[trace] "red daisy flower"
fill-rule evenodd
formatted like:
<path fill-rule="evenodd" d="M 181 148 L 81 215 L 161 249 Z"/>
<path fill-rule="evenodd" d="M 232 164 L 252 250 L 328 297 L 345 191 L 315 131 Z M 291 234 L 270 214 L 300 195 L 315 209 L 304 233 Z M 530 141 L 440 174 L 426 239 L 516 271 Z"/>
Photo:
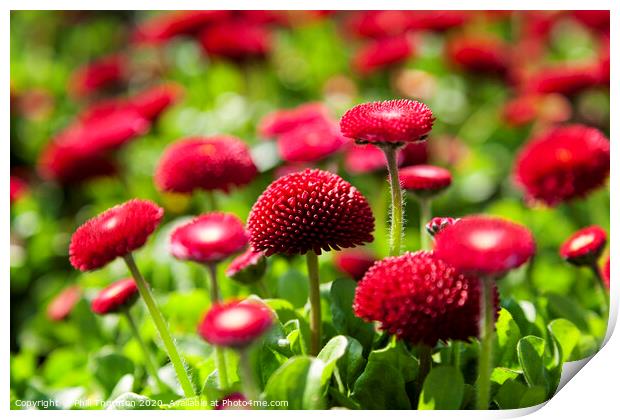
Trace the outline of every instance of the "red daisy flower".
<path fill-rule="evenodd" d="M 596 263 L 602 253 L 607 241 L 607 236 L 605 231 L 599 226 L 592 226 L 582 229 L 576 232 L 567 239 L 560 247 L 560 256 L 567 261 L 575 265 L 591 265 Z"/>
<path fill-rule="evenodd" d="M 225 347 L 241 348 L 246 347 L 262 336 L 266 331 L 270 329 L 274 322 L 274 317 L 271 309 L 261 302 L 255 301 L 234 301 L 223 304 L 216 304 L 207 312 L 198 328 L 199 334 L 208 342 L 213 345 Z"/>
<path fill-rule="evenodd" d="M 179 227 L 172 233 L 170 243 L 172 255 L 179 259 L 196 261 L 202 263 L 212 263 L 221 261 L 242 250 L 247 245 L 248 240 L 243 223 L 234 214 L 214 212 L 198 216 L 190 222 Z"/>
<path fill-rule="evenodd" d="M 385 171 L 387 166 L 385 155 L 382 150 L 371 144 L 361 145 L 350 143 L 345 152 L 344 163 L 345 169 L 351 174 L 360 174 L 378 171 Z M 398 156 L 399 165 L 403 160 L 402 149 Z"/>
<path fill-rule="evenodd" d="M 15 175 L 10 175 L 10 204 L 14 203 L 21 199 L 28 191 L 28 187 L 27 182 Z"/>
<path fill-rule="evenodd" d="M 382 38 L 388 36 L 400 35 L 406 32 L 409 28 L 411 24 L 411 11 L 389 10 L 382 11 L 365 11 L 352 14 L 348 22 L 349 33 L 350 32 L 362 37 L 375 38 Z"/>
<path fill-rule="evenodd" d="M 58 144 L 52 141 L 43 150 L 37 163 L 38 171 L 44 179 L 53 180 L 65 185 L 78 184 L 93 178 L 113 175 L 117 173 L 117 167 L 113 160 L 107 156 L 86 146 L 78 144 Z"/>
<path fill-rule="evenodd" d="M 262 279 L 266 269 L 266 259 L 264 253 L 256 251 L 255 252 L 250 246 L 244 253 L 234 258 L 227 268 L 225 273 L 230 278 L 243 284 L 249 284 L 254 283 Z"/>
<path fill-rule="evenodd" d="M 477 216 L 468 216 L 447 227 L 435 236 L 435 251 L 437 256 L 451 265 L 464 272 L 482 276 L 500 277 L 506 272 L 520 266 L 526 262 L 535 254 L 535 244 L 533 236 L 525 227 L 509 221 L 495 217 Z"/>
<path fill-rule="evenodd" d="M 409 143 L 399 150 L 399 164 L 404 166 L 408 166 L 419 165 L 427 163 L 428 159 L 428 146 L 427 142 L 415 142 L 413 143 Z M 384 165 L 385 167 L 385 160 Z"/>
<path fill-rule="evenodd" d="M 417 165 L 404 168 L 399 171 L 399 177 L 402 187 L 405 189 L 424 196 L 433 196 L 450 186 L 452 182 L 452 174 L 447 170 L 440 167 L 429 165 Z"/>
<path fill-rule="evenodd" d="M 334 260 L 335 267 L 341 272 L 346 274 L 355 280 L 360 280 L 366 272 L 374 263 L 376 259 L 371 253 L 361 250 L 347 250 L 336 253 Z"/>
<path fill-rule="evenodd" d="M 94 313 L 101 315 L 120 312 L 127 309 L 133 305 L 137 299 L 139 292 L 137 285 L 133 278 L 128 278 L 115 282 L 98 293 L 91 303 L 91 308 Z"/>
<path fill-rule="evenodd" d="M 129 101 L 136 111 L 145 118 L 151 121 L 155 120 L 164 111 L 180 99 L 183 94 L 183 88 L 177 84 L 167 83 L 147 89 L 131 97 Z"/>
<path fill-rule="evenodd" d="M 133 42 L 149 44 L 158 44 L 169 40 L 177 36 L 195 34 L 205 27 L 228 17 L 231 12 L 222 10 L 187 10 L 162 13 L 155 16 L 141 23 L 136 30 L 133 36 Z"/>
<path fill-rule="evenodd" d="M 367 321 L 379 321 L 381 329 L 413 344 L 425 344 L 432 347 L 440 340 L 468 340 L 479 335 L 479 303 L 481 294 L 478 279 L 458 273 L 456 269 L 435 256 L 432 252 L 421 251 L 414 253 L 406 252 L 403 256 L 389 257 L 375 263 L 366 273 L 357 286 L 353 303 L 355 315 Z"/>
<path fill-rule="evenodd" d="M 127 63 L 124 57 L 118 55 L 114 55 L 99 59 L 84 66 L 77 69 L 71 76 L 68 88 L 70 93 L 77 97 L 81 97 L 89 95 L 101 90 L 116 86 L 124 82 L 127 74 Z"/>
<path fill-rule="evenodd" d="M 484 37 L 468 38 L 458 37 L 451 40 L 446 47 L 447 56 L 449 61 L 457 67 L 469 72 L 475 73 L 504 74 L 508 68 L 509 60 L 507 53 L 508 48 L 504 43 L 497 39 L 490 37 Z"/>
<path fill-rule="evenodd" d="M 221 57 L 236 61 L 240 61 L 257 58 L 262 58 L 270 52 L 271 48 L 271 43 L 270 34 L 268 30 L 265 26 L 251 22 L 245 19 L 236 19 L 219 23 L 205 29 L 200 36 L 200 42 L 205 52 L 210 56 Z"/>
<path fill-rule="evenodd" d="M 410 56 L 414 54 L 414 48 L 407 36 L 399 36 L 397 37 L 382 38 L 371 42 L 358 51 L 353 59 L 352 67 L 358 72 L 363 75 L 367 75 L 390 66 L 406 61 Z"/>
<path fill-rule="evenodd" d="M 596 65 L 568 64 L 562 64 L 557 66 L 544 68 L 537 71 L 525 77 L 524 86 L 524 91 L 532 93 L 557 93 L 569 96 L 574 95 L 584 90 L 597 86 L 600 80 L 600 72 Z"/>
<path fill-rule="evenodd" d="M 347 111 L 341 119 L 340 124 L 341 130 L 344 136 L 354 139 L 359 142 L 378 143 L 405 143 L 418 141 L 424 138 L 431 130 L 434 119 L 431 111 L 424 103 L 406 99 L 372 102 L 359 105 Z"/>
<path fill-rule="evenodd" d="M 425 227 L 428 233 L 433 237 L 437 236 L 436 235 L 447 227 L 457 223 L 460 219 L 456 218 L 446 217 L 434 217 L 427 223 Z"/>
<path fill-rule="evenodd" d="M 608 177 L 610 168 L 610 149 L 609 140 L 597 129 L 581 125 L 570 125 L 552 129 L 530 140 L 520 152 L 517 158 L 514 170 L 514 177 L 516 182 L 525 192 L 528 200 L 539 200 L 550 206 L 576 198 L 583 197 L 601 186 Z"/>
<path fill-rule="evenodd" d="M 290 163 L 298 163 L 315 162 L 323 159 L 338 151 L 347 141 L 333 124 L 324 122 L 317 122 L 301 125 L 280 135 L 277 140 L 278 151 L 284 161 Z"/>
<path fill-rule="evenodd" d="M 374 218 L 368 202 L 358 190 L 339 176 L 326 171 L 309 169 L 279 178 L 270 185 L 257 200 L 250 213 L 248 223 L 251 244 L 255 250 L 264 251 L 267 256 L 277 253 L 290 255 L 295 254 L 303 254 L 312 249 L 318 254 L 325 250 L 354 247 L 373 240 Z"/>
<path fill-rule="evenodd" d="M 74 285 L 66 288 L 62 291 L 51 301 L 47 307 L 47 317 L 53 321 L 61 321 L 66 319 L 80 299 L 82 294 L 81 290 L 78 286 Z"/>
<path fill-rule="evenodd" d="M 102 267 L 116 258 L 127 254 L 143 246 L 147 239 L 159 224 L 164 214 L 164 210 L 148 200 L 133 199 L 111 208 L 87 221 L 76 230 L 71 239 L 69 250 L 70 262 L 77 269 L 83 271 L 95 270 Z"/>
<path fill-rule="evenodd" d="M 470 15 L 467 11 L 449 10 L 440 11 L 434 10 L 420 10 L 411 12 L 408 25 L 412 29 L 442 32 L 457 27 L 459 27 L 469 20 Z"/>
<path fill-rule="evenodd" d="M 233 136 L 221 136 L 188 138 L 177 142 L 166 149 L 158 165 L 155 175 L 155 183 L 160 190 L 181 193 L 190 193 L 196 189 L 229 191 L 232 187 L 246 185 L 254 179 L 258 172 L 246 144 Z"/>
<path fill-rule="evenodd" d="M 327 107 L 319 103 L 307 103 L 292 109 L 288 109 L 278 110 L 267 115 L 262 119 L 259 125 L 259 135 L 264 138 L 273 138 L 299 127 L 310 124 L 330 121 L 329 120 Z"/>

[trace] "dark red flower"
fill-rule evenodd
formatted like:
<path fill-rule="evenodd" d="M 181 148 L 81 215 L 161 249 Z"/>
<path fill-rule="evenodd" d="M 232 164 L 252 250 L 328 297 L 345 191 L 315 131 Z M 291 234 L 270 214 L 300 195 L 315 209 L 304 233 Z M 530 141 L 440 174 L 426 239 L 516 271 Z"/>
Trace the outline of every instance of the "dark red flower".
<path fill-rule="evenodd" d="M 329 120 L 327 107 L 319 103 L 307 103 L 292 109 L 286 109 L 278 110 L 267 115 L 262 119 L 259 125 L 259 135 L 264 138 L 274 138 L 278 136 L 301 126 L 316 123 L 326 122 Z"/>
<path fill-rule="evenodd" d="M 603 282 L 609 291 L 610 285 L 610 256 L 608 256 L 601 270 L 601 276 L 603 280 Z"/>
<path fill-rule="evenodd" d="M 334 261 L 335 267 L 341 272 L 345 273 L 355 280 L 360 280 L 366 272 L 374 263 L 376 259 L 371 253 L 361 250 L 345 250 L 335 254 Z"/>
<path fill-rule="evenodd" d="M 414 142 L 406 144 L 403 148 L 399 150 L 399 164 L 405 166 L 419 165 L 427 163 L 429 154 L 428 150 L 428 146 L 427 142 Z"/>
<path fill-rule="evenodd" d="M 433 237 L 437 236 L 436 235 L 447 227 L 452 225 L 456 223 L 460 220 L 459 218 L 443 217 L 434 217 L 427 223 L 425 227 L 428 233 Z"/>
<path fill-rule="evenodd" d="M 352 66 L 358 72 L 363 75 L 367 75 L 390 66 L 406 61 L 414 52 L 414 48 L 410 39 L 406 36 L 393 37 L 383 38 L 370 42 L 357 52 L 353 60 Z"/>
<path fill-rule="evenodd" d="M 74 285 L 66 288 L 57 295 L 47 306 L 47 317 L 53 321 L 61 321 L 67 318 L 80 299 L 82 294 L 81 290 L 78 286 Z"/>
<path fill-rule="evenodd" d="M 600 70 L 596 65 L 570 64 L 562 64 L 557 66 L 544 68 L 537 71 L 525 77 L 524 86 L 525 91 L 531 93 L 560 93 L 568 96 L 576 94 L 584 90 L 597 86 L 600 81 Z"/>
<path fill-rule="evenodd" d="M 148 200 L 133 199 L 111 208 L 87 221 L 76 230 L 71 239 L 69 250 L 70 262 L 77 269 L 83 271 L 95 270 L 102 267 L 116 258 L 124 255 L 143 246 L 147 239 L 159 224 L 163 216 L 164 210 Z"/>
<path fill-rule="evenodd" d="M 505 73 L 508 67 L 509 61 L 507 50 L 509 50 L 508 46 L 498 39 L 486 36 L 488 37 L 458 37 L 453 39 L 447 44 L 446 49 L 448 60 L 457 67 L 465 71 L 476 73 L 498 74 L 501 75 Z"/>
<path fill-rule="evenodd" d="M 58 144 L 52 141 L 43 150 L 39 158 L 38 164 L 38 171 L 43 178 L 56 181 L 62 184 L 78 184 L 93 178 L 114 175 L 117 171 L 116 165 L 111 158 L 101 153 L 86 146 L 78 144 Z"/>
<path fill-rule="evenodd" d="M 431 111 L 424 103 L 406 99 L 378 102 L 365 103 L 348 110 L 341 119 L 340 124 L 341 130 L 344 136 L 354 139 L 359 142 L 380 143 L 405 143 L 418 141 L 424 138 L 431 131 L 434 119 Z"/>
<path fill-rule="evenodd" d="M 15 175 L 10 175 L 10 204 L 14 203 L 21 199 L 28 191 L 28 187 L 27 182 Z"/>
<path fill-rule="evenodd" d="M 205 27 L 228 17 L 231 12 L 223 10 L 187 10 L 183 11 L 178 11 L 161 13 L 141 23 L 136 30 L 133 36 L 134 42 L 149 44 L 158 44 L 169 40 L 177 36 L 195 34 Z"/>
<path fill-rule="evenodd" d="M 157 167 L 155 175 L 155 183 L 160 190 L 181 193 L 190 193 L 195 189 L 229 191 L 232 187 L 246 185 L 254 179 L 257 173 L 257 168 L 253 162 L 248 148 L 241 140 L 234 137 L 221 135 L 210 137 L 197 137 L 180 140 L 166 149 Z"/>
<path fill-rule="evenodd" d="M 482 276 L 489 276 L 498 277 L 510 270 L 518 267 L 525 263 L 534 255 L 536 246 L 532 235 L 529 230 L 518 224 L 500 218 L 483 216 L 468 216 L 447 227 L 435 236 L 435 251 L 437 256 L 451 265 L 464 272 Z"/>
<path fill-rule="evenodd" d="M 161 113 L 180 99 L 183 94 L 183 88 L 177 84 L 167 83 L 150 88 L 138 93 L 129 99 L 129 101 L 136 111 L 145 118 L 151 121 L 155 120 Z"/>
<path fill-rule="evenodd" d="M 119 312 L 123 310 L 127 309 L 133 305 L 137 299 L 139 292 L 137 285 L 133 278 L 127 278 L 113 283 L 109 286 L 99 292 L 95 298 L 91 303 L 91 308 L 94 313 L 102 315 Z"/>
<path fill-rule="evenodd" d="M 200 41 L 204 50 L 209 56 L 222 57 L 236 61 L 240 61 L 257 58 L 262 58 L 270 52 L 271 48 L 271 43 L 270 34 L 268 30 L 265 26 L 253 23 L 244 19 L 237 19 L 233 20 L 225 21 L 206 28 L 200 35 Z"/>
<path fill-rule="evenodd" d="M 251 405 L 247 405 L 248 401 L 243 394 L 237 392 L 230 394 L 220 400 L 218 400 L 214 410 L 224 410 L 247 409 L 251 409 Z"/>
<path fill-rule="evenodd" d="M 307 124 L 301 125 L 280 135 L 277 140 L 277 144 L 280 155 L 285 162 L 294 163 L 316 162 L 325 158 L 336 152 L 346 143 L 347 139 L 343 137 L 336 126 L 330 123 L 322 122 L 316 122 Z"/>
<path fill-rule="evenodd" d="M 354 143 L 350 143 L 345 152 L 344 163 L 345 169 L 352 174 L 359 174 L 380 171 L 385 171 L 387 167 L 387 163 L 384 152 L 372 144 L 358 145 Z M 397 162 L 402 163 L 402 154 L 399 154 Z"/>
<path fill-rule="evenodd" d="M 358 190 L 339 176 L 326 171 L 309 169 L 304 171 L 287 175 L 276 180 L 262 193 L 251 210 L 248 221 L 248 229 L 250 233 L 250 243 L 256 251 L 264 251 L 267 256 L 275 253 L 288 254 L 304 254 L 312 249 L 318 254 L 325 250 L 354 247 L 373 240 L 374 218 L 368 202 Z"/>
<path fill-rule="evenodd" d="M 112 87 L 117 86 L 125 81 L 127 70 L 127 64 L 125 58 L 119 55 L 114 55 L 99 59 L 77 69 L 70 77 L 68 89 L 71 94 L 77 97 L 87 96 L 100 90 Z"/>
<path fill-rule="evenodd" d="M 444 31 L 461 26 L 469 20 L 470 15 L 467 11 L 451 10 L 419 10 L 411 12 L 408 25 L 411 29 L 418 30 L 436 31 L 439 32 Z"/>
<path fill-rule="evenodd" d="M 607 242 L 607 236 L 605 231 L 599 226 L 591 226 L 579 230 L 569 237 L 561 246 L 559 252 L 561 257 L 572 264 L 580 266 L 583 265 L 592 265 L 596 263 L 601 255 Z"/>
<path fill-rule="evenodd" d="M 199 334 L 208 342 L 213 345 L 225 347 L 241 348 L 246 347 L 259 338 L 273 325 L 274 319 L 271 309 L 264 304 L 258 301 L 234 301 L 223 304 L 216 304 L 207 312 L 198 328 Z"/>
<path fill-rule="evenodd" d="M 603 184 L 609 175 L 610 165 L 610 147 L 609 140 L 597 129 L 581 125 L 569 125 L 552 129 L 535 137 L 526 144 L 517 156 L 514 172 L 515 181 L 525 192 L 528 200 L 539 200 L 551 206 L 576 198 L 583 197 Z"/>
<path fill-rule="evenodd" d="M 435 256 L 432 252 L 421 251 L 414 253 L 406 252 L 403 256 L 389 257 L 375 263 L 358 284 L 353 303 L 355 315 L 367 321 L 379 321 L 381 329 L 413 344 L 424 344 L 434 347 L 439 340 L 467 340 L 478 335 L 480 288 L 478 279 L 458 273 L 456 269 Z"/>
<path fill-rule="evenodd" d="M 229 265 L 226 270 L 226 275 L 234 280 L 244 284 L 251 284 L 261 280 L 266 270 L 266 259 L 263 252 L 254 251 L 250 246 L 244 253 L 236 257 Z"/>
<path fill-rule="evenodd" d="M 447 170 L 440 167 L 429 165 L 417 165 L 408 167 L 400 168 L 399 175 L 400 182 L 403 188 L 421 195 L 430 196 L 434 195 L 442 191 L 451 185 L 452 181 L 452 174 Z"/>
<path fill-rule="evenodd" d="M 221 261 L 242 250 L 247 245 L 248 240 L 243 223 L 235 215 L 228 213 L 213 212 L 196 217 L 190 222 L 179 227 L 172 233 L 170 243 L 171 252 L 177 259 L 190 260 L 202 263 L 212 263 Z"/>
<path fill-rule="evenodd" d="M 590 28 L 600 32 L 609 33 L 610 23 L 610 10 L 575 10 L 571 12 L 575 18 L 584 25 Z"/>

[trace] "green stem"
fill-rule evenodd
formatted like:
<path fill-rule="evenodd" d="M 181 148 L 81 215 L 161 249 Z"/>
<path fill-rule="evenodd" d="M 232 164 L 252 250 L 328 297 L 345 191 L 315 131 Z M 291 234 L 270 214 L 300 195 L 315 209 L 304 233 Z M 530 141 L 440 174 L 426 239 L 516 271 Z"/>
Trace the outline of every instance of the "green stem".
<path fill-rule="evenodd" d="M 494 312 L 493 278 L 483 277 L 480 279 L 483 295 L 480 304 L 480 329 L 481 335 L 478 376 L 477 410 L 488 410 L 490 402 L 490 380 L 492 372 L 493 356 L 494 322 L 495 321 Z"/>
<path fill-rule="evenodd" d="M 432 213 L 432 199 L 427 197 L 419 197 L 420 211 L 420 250 L 429 250 L 429 236 L 426 230 L 426 224 L 430 221 Z"/>
<path fill-rule="evenodd" d="M 224 353 L 224 349 L 215 345 L 214 350 L 215 362 L 218 373 L 219 385 L 220 389 L 228 389 L 229 387 L 228 373 L 226 367 L 226 357 Z M 211 302 L 212 305 L 217 305 L 220 301 L 220 296 L 217 278 L 217 266 L 214 262 L 206 265 L 209 279 L 209 290 Z"/>
<path fill-rule="evenodd" d="M 456 369 L 460 369 L 461 359 L 461 342 L 455 339 L 452 343 L 452 353 L 453 351 L 452 360 L 453 364 Z"/>
<path fill-rule="evenodd" d="M 217 267 L 215 263 L 210 263 L 205 265 L 208 273 L 209 285 L 209 292 L 210 298 L 212 305 L 219 303 L 220 299 L 220 295 L 219 290 L 217 279 Z"/>
<path fill-rule="evenodd" d="M 210 212 L 214 212 L 218 210 L 218 207 L 217 200 L 215 195 L 215 191 L 206 191 L 206 197 L 208 209 Z"/>
<path fill-rule="evenodd" d="M 257 282 L 256 285 L 262 298 L 267 299 L 271 297 L 271 294 L 265 283 L 264 278 L 263 278 Z"/>
<path fill-rule="evenodd" d="M 313 251 L 311 250 L 306 253 L 309 281 L 309 296 L 311 308 L 310 318 L 310 328 L 311 336 L 310 355 L 314 356 L 318 355 L 320 349 L 321 331 L 321 313 L 320 290 L 319 272 L 318 263 L 318 255 Z"/>
<path fill-rule="evenodd" d="M 186 397 L 194 397 L 196 394 L 183 362 L 161 312 L 158 307 L 149 286 L 141 274 L 130 252 L 123 257 L 138 287 L 139 291 L 160 336 L 164 344 L 167 353 L 173 366 L 181 386 Z"/>
<path fill-rule="evenodd" d="M 240 370 L 239 372 L 242 378 L 243 390 L 245 394 L 246 399 L 251 401 L 255 401 L 259 400 L 260 396 L 260 392 L 255 380 L 255 377 L 250 360 L 249 350 L 247 348 L 240 350 L 239 355 L 240 356 L 239 363 Z"/>
<path fill-rule="evenodd" d="M 166 387 L 162 381 L 159 376 L 150 351 L 146 344 L 142 339 L 134 319 L 128 308 L 122 312 L 124 314 L 131 331 L 135 339 L 139 345 L 143 353 L 144 358 L 144 362 L 146 369 L 157 385 L 156 392 L 162 392 Z"/>
<path fill-rule="evenodd" d="M 402 191 L 398 174 L 397 154 L 399 146 L 386 145 L 381 147 L 386 157 L 390 181 L 391 193 L 391 215 L 390 238 L 390 247 L 389 256 L 396 256 L 400 254 L 403 231 L 403 206 Z"/>
<path fill-rule="evenodd" d="M 417 379 L 419 392 L 421 392 L 426 377 L 430 371 L 432 362 L 432 350 L 430 346 L 424 344 L 420 344 L 418 349 L 419 365 L 418 377 Z"/>
<path fill-rule="evenodd" d="M 597 289 L 598 294 L 601 302 L 600 306 L 602 316 L 607 320 L 609 312 L 608 298 L 605 285 L 599 269 L 596 263 L 592 263 L 589 267 L 593 273 L 596 280 L 595 284 Z"/>

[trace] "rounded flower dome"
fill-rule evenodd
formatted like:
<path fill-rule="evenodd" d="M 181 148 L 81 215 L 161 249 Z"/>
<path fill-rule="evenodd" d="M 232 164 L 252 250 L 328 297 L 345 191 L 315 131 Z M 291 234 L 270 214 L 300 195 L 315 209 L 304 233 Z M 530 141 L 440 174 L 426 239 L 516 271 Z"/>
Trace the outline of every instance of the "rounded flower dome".
<path fill-rule="evenodd" d="M 560 256 L 567 261 L 576 265 L 591 265 L 596 263 L 602 253 L 607 241 L 607 236 L 605 230 L 598 226 L 591 226 L 582 229 L 571 235 L 560 247 Z"/>
<path fill-rule="evenodd" d="M 133 305 L 137 299 L 139 292 L 137 285 L 133 278 L 128 278 L 117 281 L 100 291 L 91 303 L 91 308 L 94 313 L 102 315 L 111 313 L 115 313 L 127 309 Z"/>
<path fill-rule="evenodd" d="M 437 194 L 451 185 L 452 181 L 452 175 L 448 170 L 440 167 L 429 165 L 416 165 L 404 168 L 401 168 L 399 172 L 399 178 L 403 188 L 423 196 L 432 196 Z"/>

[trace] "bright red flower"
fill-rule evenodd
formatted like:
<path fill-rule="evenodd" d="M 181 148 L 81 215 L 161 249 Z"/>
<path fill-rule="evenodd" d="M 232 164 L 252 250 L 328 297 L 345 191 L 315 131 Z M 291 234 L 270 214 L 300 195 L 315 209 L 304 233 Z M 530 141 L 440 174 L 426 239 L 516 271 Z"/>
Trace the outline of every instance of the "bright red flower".
<path fill-rule="evenodd" d="M 467 340 L 478 335 L 480 290 L 478 278 L 463 275 L 431 252 L 421 251 L 414 253 L 406 252 L 403 256 L 389 257 L 375 263 L 366 273 L 356 289 L 353 305 L 355 315 L 367 321 L 379 321 L 381 329 L 413 344 L 425 344 L 432 347 L 439 341 L 456 340 Z"/>
<path fill-rule="evenodd" d="M 538 115 L 538 105 L 539 97 L 535 95 L 524 95 L 513 99 L 506 103 L 503 110 L 503 118 L 510 126 L 521 126 L 533 122 Z"/>
<path fill-rule="evenodd" d="M 496 38 L 488 37 L 475 37 L 468 38 L 458 37 L 451 40 L 446 47 L 446 51 L 448 59 L 451 63 L 465 71 L 475 73 L 504 74 L 508 68 L 509 60 L 507 52 L 509 50 L 508 46 Z"/>
<path fill-rule="evenodd" d="M 359 36 L 373 38 L 382 38 L 388 36 L 392 36 L 404 34 L 409 28 L 411 23 L 411 11 L 390 10 L 378 10 L 376 11 L 362 11 L 351 15 L 351 17 L 348 22 L 348 27 L 349 31 Z"/>
<path fill-rule="evenodd" d="M 596 65 L 568 64 L 562 64 L 557 66 L 544 68 L 537 71 L 525 77 L 524 86 L 524 91 L 532 93 L 558 93 L 569 96 L 598 85 L 600 80 L 600 71 Z"/>
<path fill-rule="evenodd" d="M 345 169 L 352 174 L 360 174 L 378 171 L 385 171 L 387 167 L 387 163 L 384 152 L 372 144 L 358 145 L 354 143 L 350 143 L 345 152 L 344 163 Z M 398 156 L 398 164 L 402 163 L 403 159 L 402 149 Z"/>
<path fill-rule="evenodd" d="M 87 221 L 76 230 L 71 239 L 69 250 L 70 262 L 77 269 L 83 271 L 95 270 L 102 267 L 116 258 L 123 256 L 143 246 L 147 239 L 159 224 L 163 216 L 164 210 L 148 200 L 133 199 L 113 207 Z"/>
<path fill-rule="evenodd" d="M 575 10 L 571 13 L 576 19 L 584 25 L 590 28 L 600 32 L 609 33 L 610 25 L 610 10 Z"/>
<path fill-rule="evenodd" d="M 316 162 L 325 158 L 338 151 L 348 140 L 342 136 L 337 127 L 330 123 L 322 122 L 316 122 L 307 124 L 301 125 L 280 135 L 277 140 L 277 144 L 280 155 L 285 162 L 294 163 Z"/>
<path fill-rule="evenodd" d="M 591 226 L 579 230 L 569 237 L 561 246 L 559 252 L 561 257 L 572 264 L 580 266 L 583 265 L 592 265 L 596 263 L 601 255 L 607 242 L 607 236 L 605 231 L 599 226 Z"/>
<path fill-rule="evenodd" d="M 408 166 L 425 164 L 428 160 L 428 155 L 429 155 L 427 142 L 417 142 L 409 143 L 399 150 L 399 165 Z"/>
<path fill-rule="evenodd" d="M 414 48 L 410 39 L 406 36 L 393 37 L 383 38 L 370 42 L 357 52 L 352 63 L 353 68 L 362 75 L 367 75 L 388 67 L 405 61 L 414 54 Z"/>
<path fill-rule="evenodd" d="M 192 221 L 177 228 L 171 235 L 170 246 L 171 253 L 178 259 L 195 261 L 202 263 L 212 263 L 221 261 L 242 250 L 247 245 L 248 240 L 243 223 L 235 215 L 228 213 L 213 212 L 196 217 Z"/>
<path fill-rule="evenodd" d="M 313 250 L 318 254 L 325 250 L 354 247 L 373 240 L 374 218 L 368 202 L 358 190 L 339 176 L 326 171 L 309 169 L 304 171 L 287 175 L 276 180 L 263 192 L 254 205 L 248 219 L 248 229 L 250 233 L 250 243 L 256 251 L 264 251 L 267 256 L 277 253 L 290 255 L 301 254 Z"/>
<path fill-rule="evenodd" d="M 607 288 L 609 291 L 610 285 L 610 258 L 609 255 L 601 270 L 601 275 L 604 284 Z"/>
<path fill-rule="evenodd" d="M 451 185 L 452 181 L 452 174 L 447 170 L 440 167 L 429 165 L 416 165 L 408 167 L 401 168 L 399 172 L 399 179 L 401 184 L 404 189 L 423 195 L 434 195 L 442 191 Z"/>
<path fill-rule="evenodd" d="M 278 110 L 267 115 L 260 121 L 259 128 L 259 135 L 264 138 L 272 138 L 276 137 L 301 126 L 317 123 L 324 123 L 329 121 L 327 108 L 323 104 L 317 103 L 306 103 L 292 109 L 286 109 Z"/>
<path fill-rule="evenodd" d="M 418 141 L 424 138 L 431 130 L 434 120 L 431 110 L 424 103 L 406 99 L 377 102 L 365 103 L 348 110 L 341 119 L 340 124 L 341 130 L 344 136 L 354 139 L 359 142 L 379 143 L 405 143 Z"/>
<path fill-rule="evenodd" d="M 216 304 L 207 312 L 198 328 L 199 334 L 208 342 L 213 345 L 225 347 L 242 348 L 246 347 L 262 336 L 266 332 L 270 329 L 274 322 L 274 317 L 271 309 L 261 302 L 255 301 L 234 301 L 223 304 Z"/>
<path fill-rule="evenodd" d="M 137 299 L 139 292 L 137 285 L 133 278 L 127 278 L 113 283 L 109 286 L 99 292 L 95 298 L 91 303 L 91 308 L 94 313 L 101 315 L 120 312 L 127 309 L 133 305 Z"/>
<path fill-rule="evenodd" d="M 200 34 L 200 42 L 205 52 L 210 56 L 221 57 L 236 61 L 241 61 L 258 58 L 262 58 L 270 52 L 271 48 L 271 38 L 268 29 L 262 25 L 256 24 L 243 19 L 238 19 L 222 22 L 207 28 Z"/>
<path fill-rule="evenodd" d="M 451 10 L 446 10 L 442 11 L 436 10 L 419 10 L 411 12 L 408 25 L 411 29 L 420 30 L 436 31 L 439 32 L 444 31 L 461 26 L 469 20 L 470 15 L 467 11 Z"/>
<path fill-rule="evenodd" d="M 236 257 L 229 265 L 226 270 L 226 275 L 234 280 L 244 284 L 249 284 L 257 282 L 261 280 L 266 270 L 266 259 L 264 253 L 256 251 L 255 252 L 250 246 L 244 253 Z"/>
<path fill-rule="evenodd" d="M 73 96 L 80 97 L 86 96 L 94 93 L 100 90 L 116 86 L 124 82 L 126 78 L 127 68 L 126 58 L 118 55 L 114 55 L 99 59 L 77 69 L 70 77 L 68 89 Z"/>
<path fill-rule="evenodd" d="M 366 272 L 374 263 L 376 259 L 371 253 L 361 250 L 345 250 L 335 254 L 334 261 L 334 265 L 339 271 L 348 275 L 355 280 L 360 280 Z"/>
<path fill-rule="evenodd" d="M 140 92 L 129 99 L 132 106 L 145 118 L 151 121 L 155 120 L 161 113 L 180 99 L 183 94 L 183 88 L 176 84 L 168 83 L 166 84 L 158 85 Z"/>
<path fill-rule="evenodd" d="M 82 145 L 76 144 L 58 144 L 52 141 L 43 150 L 39 157 L 38 166 L 38 171 L 42 177 L 49 180 L 53 180 L 65 185 L 78 184 L 93 178 L 114 175 L 117 171 L 116 165 L 109 157 Z"/>
<path fill-rule="evenodd" d="M 161 13 L 141 23 L 136 30 L 133 36 L 135 42 L 150 44 L 158 44 L 169 40 L 177 36 L 195 34 L 205 27 L 228 17 L 231 12 L 222 10 L 188 10 L 184 11 L 178 11 Z"/>
<path fill-rule="evenodd" d="M 168 147 L 161 158 L 155 173 L 155 183 L 160 190 L 181 193 L 190 193 L 195 189 L 229 191 L 232 187 L 246 185 L 254 179 L 258 171 L 252 160 L 248 147 L 241 140 L 231 136 L 220 135 L 211 137 L 197 137 L 181 140 Z"/>
<path fill-rule="evenodd" d="M 437 256 L 459 270 L 477 275 L 498 277 L 510 270 L 518 267 L 525 263 L 534 255 L 536 246 L 532 235 L 529 230 L 518 224 L 500 218 L 483 216 L 469 216 L 461 219 L 456 223 L 447 227 L 435 236 L 435 251 Z"/>
<path fill-rule="evenodd" d="M 251 409 L 251 405 L 247 406 L 245 405 L 248 401 L 243 394 L 236 392 L 226 396 L 222 399 L 217 401 L 215 408 L 215 410 L 224 410 L 247 409 Z"/>
<path fill-rule="evenodd" d="M 47 306 L 47 317 L 53 321 L 61 321 L 66 319 L 80 299 L 82 294 L 81 290 L 78 286 L 74 285 L 66 288 L 57 295 Z"/>
<path fill-rule="evenodd" d="M 539 200 L 550 206 L 576 198 L 583 197 L 603 184 L 608 176 L 610 168 L 610 147 L 609 140 L 597 129 L 581 125 L 569 125 L 555 128 L 535 137 L 524 146 L 517 157 L 514 172 L 515 181 L 526 193 L 527 200 Z"/>
<path fill-rule="evenodd" d="M 452 225 L 456 223 L 460 220 L 459 218 L 443 217 L 434 217 L 427 223 L 425 227 L 428 233 L 433 237 L 442 231 L 447 227 Z"/>
<path fill-rule="evenodd" d="M 14 203 L 21 199 L 28 191 L 28 187 L 27 182 L 15 175 L 10 175 L 10 204 Z"/>

